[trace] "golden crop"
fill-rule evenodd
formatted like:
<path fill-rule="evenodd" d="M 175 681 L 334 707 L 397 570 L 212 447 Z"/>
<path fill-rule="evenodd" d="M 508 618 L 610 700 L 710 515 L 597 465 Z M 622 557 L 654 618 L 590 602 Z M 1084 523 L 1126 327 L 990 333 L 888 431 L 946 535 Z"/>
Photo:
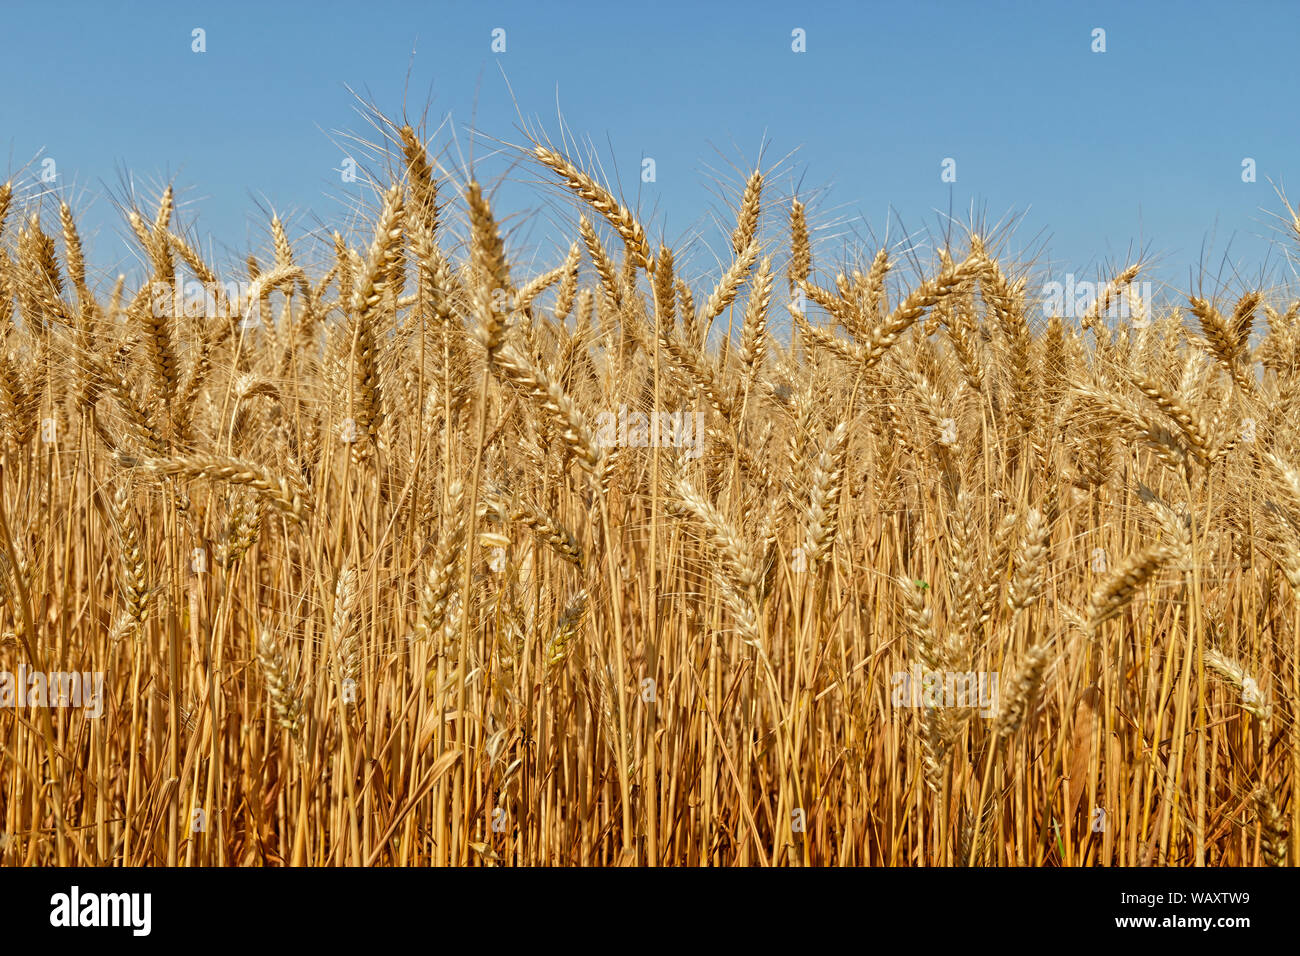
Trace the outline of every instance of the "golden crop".
<path fill-rule="evenodd" d="M 540 175 L 573 192 L 574 241 L 565 258 L 539 273 L 513 263 L 488 191 L 443 170 L 411 127 L 390 125 L 396 177 L 378 188 L 369 243 L 304 248 L 271 222 L 273 257 L 248 259 L 246 276 L 220 276 L 175 220 L 172 191 L 127 218 L 152 274 L 135 289 L 88 272 L 74 214 L 0 193 L 0 671 L 102 673 L 102 709 L 29 705 L 32 685 L 13 686 L 0 714 L 0 863 L 117 865 L 446 864 L 922 865 L 1279 864 L 1297 858 L 1300 671 L 1300 305 L 1251 288 L 1139 319 L 1108 317 L 1140 268 L 1122 269 L 1084 319 L 1040 318 L 1027 271 L 996 257 L 994 237 L 970 234 L 919 276 L 893 248 L 845 272 L 821 268 L 803 202 L 768 195 L 761 171 L 744 184 L 728 256 L 715 276 L 684 276 L 627 205 L 565 155 L 540 142 L 524 151 Z M 190 282 L 207 290 L 196 310 L 166 292 Z"/>

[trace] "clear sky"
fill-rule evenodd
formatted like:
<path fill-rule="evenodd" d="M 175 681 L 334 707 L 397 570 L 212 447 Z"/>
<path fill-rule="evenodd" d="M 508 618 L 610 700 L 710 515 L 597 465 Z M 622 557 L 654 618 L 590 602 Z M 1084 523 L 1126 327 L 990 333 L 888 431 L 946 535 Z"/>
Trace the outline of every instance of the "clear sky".
<path fill-rule="evenodd" d="M 555 188 L 536 189 L 536 168 L 510 167 L 499 145 L 522 142 L 521 117 L 555 137 L 561 126 L 595 149 L 606 173 L 646 218 L 653 239 L 694 240 L 688 261 L 704 270 L 717 263 L 715 223 L 726 218 L 743 167 L 773 163 L 772 200 L 798 190 L 815 214 L 821 263 L 843 259 L 843 242 L 931 241 L 948 217 L 992 223 L 1019 218 L 1008 247 L 1053 270 L 1092 275 L 1146 250 L 1158 276 L 1184 288 L 1202 260 L 1222 283 L 1290 280 L 1272 180 L 1300 196 L 1299 3 L 734 2 L 386 2 L 228 3 L 0 3 L 0 174 L 77 201 L 100 266 L 130 268 L 115 205 L 130 187 L 148 202 L 173 181 L 195 234 L 225 254 L 267 248 L 265 209 L 287 214 L 295 235 L 342 224 L 367 197 L 363 182 L 343 183 L 339 171 L 346 155 L 365 160 L 348 136 L 376 137 L 358 107 L 358 93 L 390 114 L 428 114 L 445 164 L 474 158 L 481 178 L 508 177 L 496 195 L 500 218 L 509 218 L 516 247 L 550 265 L 577 210 Z M 45 158 L 56 161 L 53 186 L 38 183 Z M 192 52 L 194 28 L 205 30 L 206 53 Z M 645 157 L 655 160 L 655 182 L 641 182 Z M 806 31 L 806 53 L 792 50 L 794 29 Z M 956 183 L 941 181 L 946 158 L 955 160 Z M 491 49 L 496 28 L 505 29 L 505 53 Z M 1105 53 L 1093 52 L 1095 28 L 1105 30 Z M 1256 182 L 1242 182 L 1246 158 L 1254 159 Z"/>

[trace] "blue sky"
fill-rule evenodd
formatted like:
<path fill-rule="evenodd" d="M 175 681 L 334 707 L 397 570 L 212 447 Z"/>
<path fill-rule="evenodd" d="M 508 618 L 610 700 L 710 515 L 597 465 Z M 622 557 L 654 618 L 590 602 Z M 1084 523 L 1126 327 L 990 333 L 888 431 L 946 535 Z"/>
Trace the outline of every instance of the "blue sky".
<path fill-rule="evenodd" d="M 820 264 L 843 261 L 845 246 L 913 237 L 924 247 L 940 234 L 950 208 L 959 222 L 1018 220 L 1006 247 L 1053 271 L 1093 276 L 1146 250 L 1156 276 L 1184 289 L 1204 261 L 1208 287 L 1290 279 L 1272 179 L 1300 198 L 1300 124 L 1296 124 L 1295 38 L 1300 35 L 1300 3 L 1024 3 L 558 2 L 380 3 L 5 3 L 0 12 L 0 172 L 21 179 L 31 195 L 42 157 L 56 160 L 55 194 L 76 200 L 97 264 L 114 271 L 132 266 L 116 207 L 131 183 L 145 200 L 173 181 L 183 202 L 182 220 L 222 254 L 266 249 L 266 208 L 287 215 L 295 235 L 348 223 L 353 207 L 370 201 L 363 183 L 343 183 L 339 171 L 344 155 L 362 156 L 347 137 L 375 138 L 351 88 L 393 115 L 428 113 L 448 165 L 474 156 L 481 180 L 506 177 L 495 197 L 519 253 L 553 264 L 576 210 L 555 187 L 538 188 L 536 168 L 512 166 L 499 145 L 522 142 L 521 117 L 555 137 L 561 128 L 594 147 L 605 172 L 640 209 L 654 239 L 693 240 L 687 261 L 702 271 L 714 268 L 722 249 L 714 224 L 727 218 L 744 166 L 775 163 L 769 191 L 774 201 L 798 188 L 814 213 Z M 641 182 L 642 158 L 655 159 L 656 182 Z M 1105 29 L 1106 53 L 1091 52 L 1093 28 Z M 941 182 L 943 159 L 956 160 L 956 183 Z M 206 30 L 206 53 L 191 52 L 194 28 Z M 806 53 L 791 51 L 794 28 L 806 31 Z M 1255 159 L 1256 182 L 1242 182 L 1242 160 Z M 490 49 L 495 28 L 506 30 L 506 52 Z"/>

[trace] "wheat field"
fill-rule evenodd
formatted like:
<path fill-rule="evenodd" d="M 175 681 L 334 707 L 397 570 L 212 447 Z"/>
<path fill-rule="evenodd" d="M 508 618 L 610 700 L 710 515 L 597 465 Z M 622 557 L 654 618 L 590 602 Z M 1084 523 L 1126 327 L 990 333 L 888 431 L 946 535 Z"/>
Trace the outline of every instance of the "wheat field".
<path fill-rule="evenodd" d="M 573 233 L 568 254 L 540 270 L 519 265 L 491 189 L 440 164 L 416 128 L 386 122 L 389 180 L 376 182 L 366 232 L 293 242 L 277 216 L 241 275 L 220 275 L 179 220 L 173 189 L 125 216 L 147 274 L 133 283 L 87 264 L 76 211 L 54 197 L 0 191 L 0 671 L 22 676 L 0 701 L 0 865 L 448 865 L 1287 865 L 1300 851 L 1300 599 L 1300 300 L 1248 286 L 1154 307 L 1133 293 L 1143 262 L 1120 264 L 1084 316 L 1043 316 L 1031 268 L 997 255 L 998 237 L 974 230 L 926 256 L 887 245 L 857 261 L 814 241 L 809 209 L 758 170 L 736 186 L 735 221 L 719 268 L 690 274 L 600 180 L 542 139 L 522 146 L 520 161 L 558 197 Z M 95 706 L 60 706 L 27 678 L 72 672 L 103 677 Z"/>

